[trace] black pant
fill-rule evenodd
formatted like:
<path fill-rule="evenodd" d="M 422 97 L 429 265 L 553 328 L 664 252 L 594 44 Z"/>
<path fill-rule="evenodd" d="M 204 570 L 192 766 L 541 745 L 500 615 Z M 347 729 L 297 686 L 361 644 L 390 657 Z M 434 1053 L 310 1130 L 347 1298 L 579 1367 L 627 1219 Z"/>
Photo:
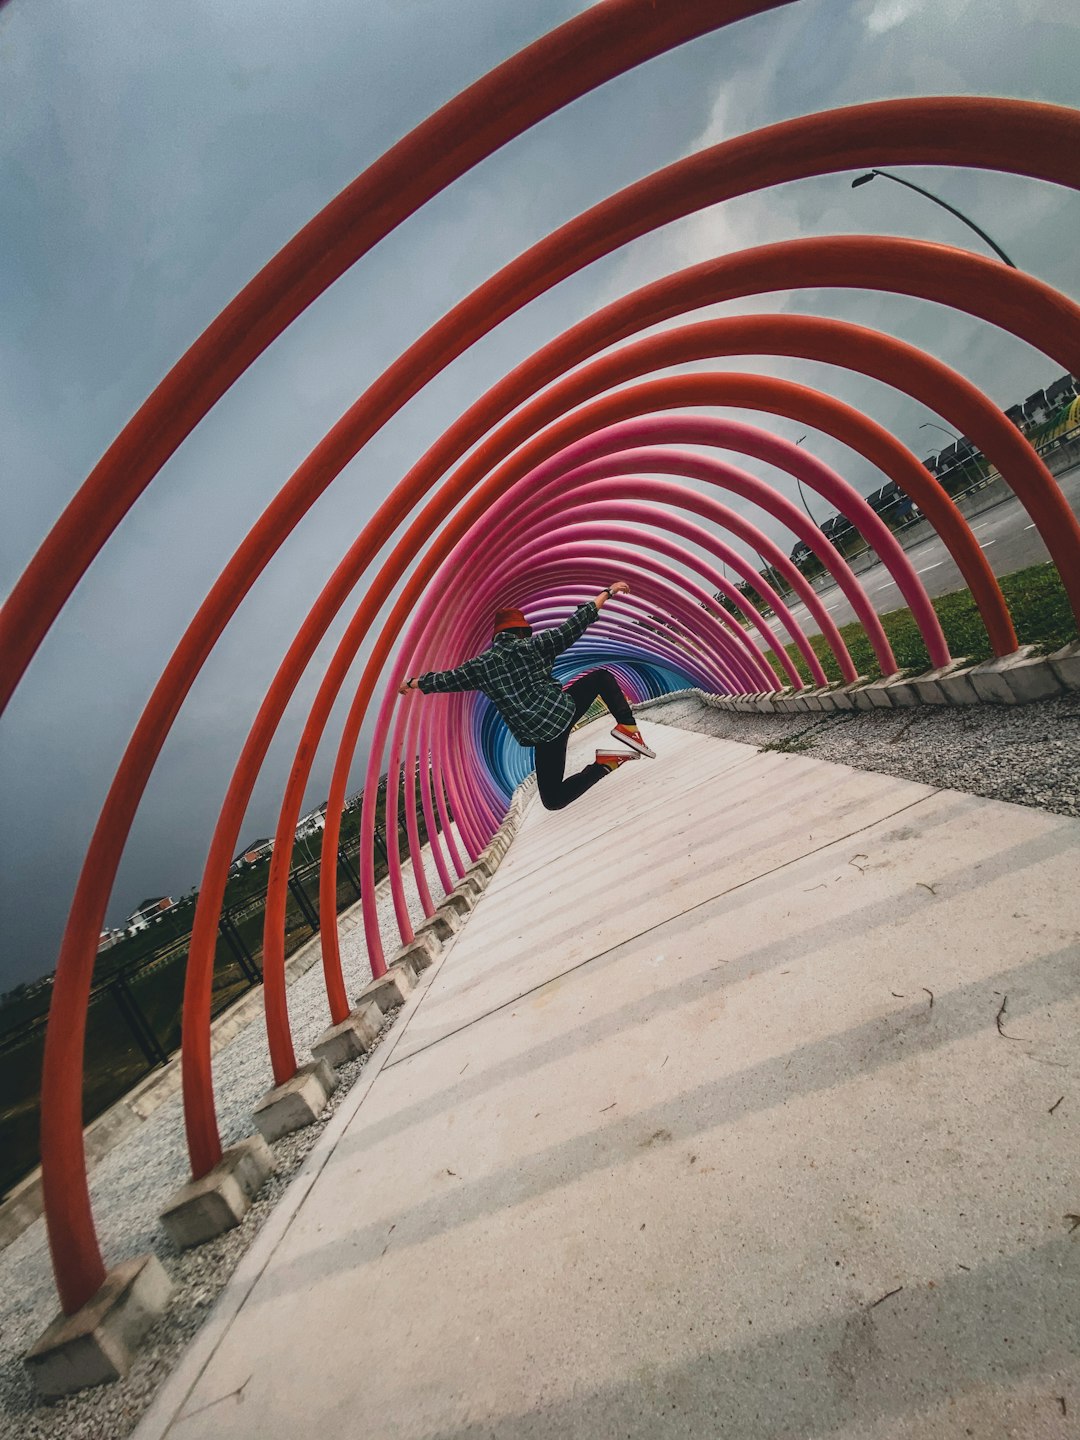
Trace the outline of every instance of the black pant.
<path fill-rule="evenodd" d="M 563 732 L 553 740 L 535 745 L 535 765 L 540 799 L 546 809 L 557 810 L 564 808 L 582 795 L 608 773 L 609 768 L 592 762 L 575 775 L 563 779 L 568 740 L 573 726 L 597 698 L 601 698 L 618 724 L 630 725 L 634 723 L 633 713 L 613 674 L 605 669 L 597 669 L 581 676 L 566 688 L 574 702 L 574 716 Z"/>

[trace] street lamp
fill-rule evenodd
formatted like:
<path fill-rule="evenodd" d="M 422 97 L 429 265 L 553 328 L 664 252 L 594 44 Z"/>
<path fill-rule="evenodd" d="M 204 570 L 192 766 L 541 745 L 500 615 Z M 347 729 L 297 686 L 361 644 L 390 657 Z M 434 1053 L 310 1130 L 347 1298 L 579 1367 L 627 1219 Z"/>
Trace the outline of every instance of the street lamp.
<path fill-rule="evenodd" d="M 851 189 L 867 184 L 879 175 L 894 181 L 926 197 L 965 223 L 983 239 L 1006 265 L 1012 268 L 1017 268 L 1014 263 L 986 232 L 961 211 L 931 192 L 895 174 L 877 169 L 873 169 L 855 178 L 851 183 Z"/>
<path fill-rule="evenodd" d="M 796 475 L 796 482 L 803 507 L 815 528 L 821 528 L 813 515 L 807 502 L 800 478 Z M 803 441 L 807 438 L 806 433 L 795 442 L 796 446 L 801 445 Z"/>
<path fill-rule="evenodd" d="M 920 424 L 918 428 L 936 428 L 952 438 L 954 440 L 959 442 L 962 438 L 952 431 L 943 426 L 934 422 L 925 422 Z"/>
<path fill-rule="evenodd" d="M 918 428 L 935 428 L 949 436 L 958 444 L 962 443 L 962 438 L 949 429 L 935 422 L 922 422 Z M 960 464 L 965 485 L 968 478 L 967 466 L 970 456 L 966 454 L 961 460 Z"/>

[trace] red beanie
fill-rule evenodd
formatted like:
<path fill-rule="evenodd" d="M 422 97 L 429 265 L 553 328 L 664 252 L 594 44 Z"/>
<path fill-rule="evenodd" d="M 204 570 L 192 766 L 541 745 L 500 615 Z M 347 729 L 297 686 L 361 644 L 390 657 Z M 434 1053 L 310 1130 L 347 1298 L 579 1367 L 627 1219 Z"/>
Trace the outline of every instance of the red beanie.
<path fill-rule="evenodd" d="M 504 630 L 518 628 L 529 628 L 529 622 L 519 609 L 508 608 L 495 611 L 494 626 L 494 632 L 497 633 Z"/>

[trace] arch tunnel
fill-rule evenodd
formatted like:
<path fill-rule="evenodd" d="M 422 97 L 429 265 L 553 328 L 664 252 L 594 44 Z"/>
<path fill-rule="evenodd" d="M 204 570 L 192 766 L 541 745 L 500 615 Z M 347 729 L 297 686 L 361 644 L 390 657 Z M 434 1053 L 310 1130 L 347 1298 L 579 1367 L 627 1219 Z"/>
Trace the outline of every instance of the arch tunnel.
<path fill-rule="evenodd" d="M 847 443 L 921 508 L 968 584 L 996 656 L 1012 654 L 1020 643 L 1005 599 L 975 535 L 947 492 L 907 447 L 875 421 L 820 389 L 755 373 L 749 357 L 775 354 L 813 361 L 823 387 L 832 368 L 855 370 L 920 401 L 978 445 L 1026 507 L 1080 616 L 1080 525 L 1030 442 L 975 385 L 928 353 L 873 329 L 796 312 L 693 319 L 704 308 L 790 291 L 857 290 L 914 297 L 1019 337 L 1074 374 L 1080 373 L 1080 307 L 1040 280 L 963 249 L 886 236 L 836 236 L 767 244 L 680 270 L 622 295 L 548 341 L 464 410 L 400 480 L 347 547 L 285 650 L 265 696 L 246 698 L 253 717 L 208 843 L 188 954 L 183 1021 L 184 1117 L 192 1176 L 205 1176 L 222 1158 L 209 1042 L 217 925 L 242 822 L 288 704 L 333 622 L 348 619 L 322 674 L 283 788 L 267 885 L 263 955 L 268 1065 L 278 1085 L 298 1070 L 285 979 L 285 916 L 291 847 L 317 751 L 340 698 L 349 702 L 337 741 L 322 846 L 321 913 L 336 913 L 335 868 L 348 782 L 365 724 L 373 723 L 361 816 L 360 874 L 365 935 L 373 976 L 386 973 L 387 953 L 413 937 L 394 822 L 387 825 L 395 933 L 381 932 L 375 904 L 374 836 L 380 776 L 387 774 L 387 814 L 403 809 L 417 894 L 428 916 L 488 844 L 532 761 L 479 693 L 417 703 L 396 693 L 404 676 L 457 664 L 489 643 L 493 608 L 510 603 L 543 628 L 617 576 L 632 585 L 555 669 L 559 680 L 606 665 L 635 704 L 688 685 L 724 695 L 804 687 L 795 653 L 814 685 L 826 684 L 815 628 L 846 683 L 858 676 L 841 632 L 805 576 L 762 527 L 767 517 L 807 545 L 850 603 L 884 675 L 898 667 L 871 598 L 837 547 L 779 490 L 739 465 L 747 456 L 780 468 L 849 520 L 897 583 L 935 667 L 952 657 L 924 584 L 889 529 L 843 475 L 766 429 L 769 416 L 786 418 Z M 448 365 L 533 299 L 635 239 L 725 200 L 802 179 L 885 164 L 972 167 L 1080 189 L 1080 114 L 1048 105 L 994 98 L 934 97 L 876 102 L 807 116 L 728 140 L 659 170 L 568 221 L 464 297 L 381 374 L 316 444 L 253 525 L 178 641 L 123 754 L 82 865 L 58 959 L 42 1083 L 42 1163 L 47 1222 L 61 1309 L 72 1315 L 101 1289 L 107 1274 L 92 1211 L 81 1126 L 87 1008 L 99 934 L 125 845 L 161 749 L 203 665 L 258 577 L 348 462 Z M 595 87 L 699 35 L 780 6 L 781 0 L 602 0 L 465 90 L 371 166 L 270 261 L 191 347 L 123 430 L 52 529 L 3 608 L 4 703 L 80 579 L 166 461 L 240 376 L 316 298 L 423 205 L 517 135 Z M 339 1024 L 351 1012 L 334 925 L 321 928 L 328 1021 Z M 716 417 L 727 408 L 755 411 L 759 425 Z M 351 695 L 344 687 L 364 646 L 371 651 Z M 736 358 L 745 370 L 704 372 L 698 366 Z M 759 553 L 768 575 L 747 563 L 742 546 Z M 431 845 L 422 859 L 420 821 Z"/>

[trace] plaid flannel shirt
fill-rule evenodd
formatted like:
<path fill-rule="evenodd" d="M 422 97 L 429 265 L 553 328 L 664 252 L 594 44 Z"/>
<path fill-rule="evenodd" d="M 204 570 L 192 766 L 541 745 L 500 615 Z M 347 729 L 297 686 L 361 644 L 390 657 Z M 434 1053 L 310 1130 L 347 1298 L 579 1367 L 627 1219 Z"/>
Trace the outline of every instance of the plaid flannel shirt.
<path fill-rule="evenodd" d="M 596 602 L 590 601 L 579 607 L 563 624 L 527 637 L 499 631 L 489 649 L 455 668 L 438 672 L 426 672 L 418 677 L 419 690 L 428 693 L 480 690 L 492 700 L 514 737 L 525 747 L 554 740 L 571 724 L 574 714 L 574 702 L 550 672 L 553 660 L 577 640 L 598 617 Z"/>

